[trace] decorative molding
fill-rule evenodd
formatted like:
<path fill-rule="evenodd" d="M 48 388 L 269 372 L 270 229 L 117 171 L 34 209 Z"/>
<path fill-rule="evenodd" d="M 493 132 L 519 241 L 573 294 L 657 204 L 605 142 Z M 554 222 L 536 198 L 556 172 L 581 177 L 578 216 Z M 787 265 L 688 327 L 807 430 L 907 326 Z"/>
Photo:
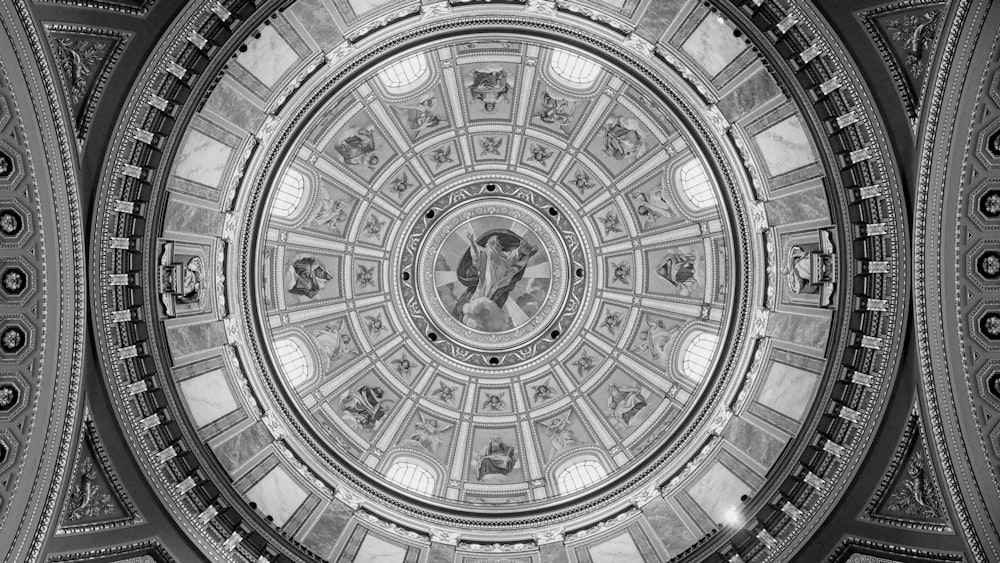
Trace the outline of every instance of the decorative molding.
<path fill-rule="evenodd" d="M 858 12 L 858 16 L 883 59 L 895 83 L 914 130 L 921 111 L 923 96 L 930 78 L 929 70 L 934 59 L 947 5 L 939 0 L 904 0 Z"/>
<path fill-rule="evenodd" d="M 56 70 L 75 129 L 78 142 L 82 145 L 107 82 L 132 34 L 127 32 L 101 28 L 57 23 L 45 23 L 44 27 L 56 66 Z"/>
<path fill-rule="evenodd" d="M 69 5 L 102 10 L 106 10 L 139 16 L 145 16 L 156 0 L 34 0 L 35 4 L 43 4 Z"/>
<path fill-rule="evenodd" d="M 882 524 L 926 531 L 953 533 L 941 487 L 931 461 L 926 441 L 921 428 L 921 418 L 915 405 L 899 443 L 879 486 L 863 513 L 861 518 Z"/>
<path fill-rule="evenodd" d="M 88 533 L 146 523 L 145 519 L 138 513 L 113 469 L 102 442 L 96 431 L 89 406 L 85 406 L 82 426 L 71 473 L 71 479 L 64 497 L 56 535 Z"/>

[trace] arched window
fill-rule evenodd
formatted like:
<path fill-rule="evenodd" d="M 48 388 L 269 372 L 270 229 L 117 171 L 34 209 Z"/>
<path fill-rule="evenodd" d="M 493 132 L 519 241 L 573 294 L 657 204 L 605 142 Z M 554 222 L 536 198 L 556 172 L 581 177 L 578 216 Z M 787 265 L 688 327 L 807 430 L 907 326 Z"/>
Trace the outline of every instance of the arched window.
<path fill-rule="evenodd" d="M 554 50 L 552 56 L 551 63 L 551 67 L 554 73 L 568 81 L 575 84 L 587 85 L 593 82 L 599 75 L 601 68 L 598 64 L 577 54 L 562 50 Z"/>
<path fill-rule="evenodd" d="M 307 361 L 305 355 L 300 347 L 294 340 L 286 338 L 275 342 L 275 349 L 278 362 L 282 369 L 289 384 L 295 387 L 307 379 Z"/>
<path fill-rule="evenodd" d="M 292 216 L 301 202 L 303 196 L 305 185 L 305 180 L 301 173 L 291 169 L 289 169 L 282 178 L 280 183 L 272 205 L 272 214 L 275 216 L 285 218 Z"/>
<path fill-rule="evenodd" d="M 394 90 L 401 90 L 416 83 L 428 73 L 428 64 L 425 54 L 416 54 L 390 64 L 379 72 L 379 78 L 387 88 Z"/>
<path fill-rule="evenodd" d="M 697 159 L 691 159 L 679 168 L 677 173 L 679 184 L 688 200 L 697 208 L 708 208 L 716 205 L 716 199 L 710 182 L 704 169 Z"/>
<path fill-rule="evenodd" d="M 570 493 L 584 488 L 590 485 L 598 482 L 606 476 L 606 472 L 601 464 L 594 460 L 585 460 L 572 464 L 560 472 L 557 477 L 557 485 L 560 492 L 565 493 Z"/>
<path fill-rule="evenodd" d="M 682 361 L 682 367 L 685 373 L 691 378 L 698 381 L 706 375 L 710 366 L 716 347 L 718 340 L 717 335 L 702 332 L 695 336 L 691 341 L 684 353 Z"/>
<path fill-rule="evenodd" d="M 405 461 L 397 461 L 390 466 L 386 474 L 389 480 L 406 488 L 424 494 L 429 494 L 433 492 L 435 481 L 434 477 L 430 471 L 414 463 Z"/>

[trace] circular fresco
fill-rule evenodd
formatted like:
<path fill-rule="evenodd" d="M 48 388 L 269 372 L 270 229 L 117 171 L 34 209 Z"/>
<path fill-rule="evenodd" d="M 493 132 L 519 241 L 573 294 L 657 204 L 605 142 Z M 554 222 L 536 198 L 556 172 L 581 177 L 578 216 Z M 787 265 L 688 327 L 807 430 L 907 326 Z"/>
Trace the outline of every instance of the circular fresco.
<path fill-rule="evenodd" d="M 278 379 L 298 423 L 312 430 L 318 453 L 387 478 L 390 484 L 444 503 L 490 507 L 529 506 L 579 492 L 565 481 L 567 468 L 592 467 L 592 484 L 609 483 L 664 447 L 713 387 L 740 276 L 722 188 L 685 118 L 625 73 L 587 57 L 523 37 L 500 36 L 469 41 L 443 41 L 389 60 L 324 101 L 302 126 L 266 193 L 270 219 L 262 227 L 257 261 L 265 273 L 261 323 Z M 588 75 L 569 80 L 558 63 L 568 58 Z"/>

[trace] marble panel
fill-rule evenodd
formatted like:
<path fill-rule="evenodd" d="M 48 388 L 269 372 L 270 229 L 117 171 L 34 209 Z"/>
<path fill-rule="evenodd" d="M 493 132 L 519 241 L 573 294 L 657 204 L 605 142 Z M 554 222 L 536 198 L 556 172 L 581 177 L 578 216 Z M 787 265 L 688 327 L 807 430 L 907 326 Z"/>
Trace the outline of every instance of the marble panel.
<path fill-rule="evenodd" d="M 259 422 L 250 426 L 221 444 L 213 446 L 213 450 L 220 463 L 228 472 L 232 473 L 263 450 L 272 440 L 271 436 L 263 425 Z"/>
<path fill-rule="evenodd" d="M 682 45 L 682 49 L 689 55 L 712 76 L 716 75 L 746 49 L 745 41 L 733 35 L 733 28 L 722 18 L 709 14 L 694 30 Z"/>
<path fill-rule="evenodd" d="M 645 560 L 635 543 L 631 535 L 626 531 L 603 542 L 589 547 L 589 551 L 592 559 L 596 562 L 609 562 L 613 561 L 630 562 L 641 562 Z"/>
<path fill-rule="evenodd" d="M 168 328 L 166 332 L 167 340 L 172 357 L 176 362 L 179 358 L 225 344 L 227 340 L 224 327 L 222 321 L 216 321 L 180 327 Z"/>
<path fill-rule="evenodd" d="M 758 402 L 795 420 L 800 420 L 811 402 L 814 391 L 818 381 L 819 375 L 799 368 L 776 362 L 772 362 L 769 366 L 757 398 Z"/>
<path fill-rule="evenodd" d="M 390 3 L 395 0 L 349 0 L 350 6 L 356 15 L 362 15 L 373 10 Z"/>
<path fill-rule="evenodd" d="M 238 55 L 236 61 L 268 88 L 272 87 L 284 73 L 298 62 L 299 57 L 285 39 L 271 26 L 261 26 L 259 38 L 248 42 L 246 51 Z"/>
<path fill-rule="evenodd" d="M 455 561 L 456 553 L 456 548 L 449 545 L 435 542 L 430 545 L 428 553 L 427 563 L 452 563 Z M 562 543 L 558 545 L 562 548 Z M 559 563 L 563 563 L 561 560 Z"/>
<path fill-rule="evenodd" d="M 691 497 L 714 522 L 721 523 L 725 521 L 727 513 L 733 508 L 739 506 L 741 496 L 751 494 L 752 488 L 729 469 L 716 461 L 700 478 L 689 487 L 688 492 Z"/>
<path fill-rule="evenodd" d="M 765 203 L 765 209 L 769 223 L 773 225 L 786 225 L 806 221 L 830 219 L 830 213 L 822 179 L 809 180 L 810 187 L 771 200 Z"/>
<path fill-rule="evenodd" d="M 639 25 L 636 31 L 638 35 L 654 43 L 663 35 L 667 28 L 676 18 L 687 0 L 658 0 L 653 2 L 649 2 L 646 10 L 641 17 Z"/>
<path fill-rule="evenodd" d="M 198 426 L 202 427 L 237 409 L 238 403 L 229 385 L 224 371 L 220 368 L 180 382 L 180 388 L 192 417 Z"/>
<path fill-rule="evenodd" d="M 770 467 L 780 454 L 786 442 L 764 431 L 759 427 L 739 417 L 733 417 L 723 432 L 723 437 L 742 452 L 765 468 Z"/>
<path fill-rule="evenodd" d="M 652 528 L 657 531 L 657 536 L 667 550 L 669 556 L 675 556 L 695 543 L 698 539 L 685 524 L 675 509 L 662 497 L 658 497 L 641 508 Z"/>
<path fill-rule="evenodd" d="M 368 533 L 362 542 L 356 557 L 353 563 L 403 563 L 406 555 L 406 547 L 394 544 L 376 535 Z"/>
<path fill-rule="evenodd" d="M 830 321 L 825 318 L 789 313 L 775 313 L 770 316 L 766 333 L 773 338 L 787 342 L 819 349 L 825 348 L 830 325 Z"/>
<path fill-rule="evenodd" d="M 325 558 L 329 557 L 344 531 L 353 511 L 350 507 L 338 501 L 333 501 L 320 516 L 307 534 L 300 540 L 303 546 Z"/>
<path fill-rule="evenodd" d="M 182 143 L 176 159 L 173 172 L 176 176 L 211 187 L 220 187 L 221 182 L 225 168 L 235 149 L 197 130 L 190 130 Z"/>
<path fill-rule="evenodd" d="M 718 106 L 727 120 L 733 122 L 769 101 L 783 94 L 766 68 L 761 67 L 719 101 Z"/>
<path fill-rule="evenodd" d="M 224 78 L 213 91 L 206 104 L 205 109 L 217 113 L 235 125 L 250 133 L 258 131 L 266 116 L 264 108 L 228 83 L 232 80 Z"/>
<path fill-rule="evenodd" d="M 546 563 L 569 563 L 569 555 L 564 544 L 560 542 L 561 543 L 550 543 L 539 546 L 541 560 Z"/>
<path fill-rule="evenodd" d="M 164 232 L 185 233 L 212 236 L 220 236 L 224 225 L 224 215 L 217 211 L 203 207 L 188 204 L 171 198 L 168 202 L 164 215 Z"/>
<path fill-rule="evenodd" d="M 809 141 L 808 136 L 798 116 L 792 115 L 778 122 L 754 136 L 754 140 L 764 159 L 766 167 L 772 176 L 777 176 L 805 166 L 817 161 L 817 157 Z"/>
<path fill-rule="evenodd" d="M 343 33 L 338 27 L 331 12 L 322 0 L 297 0 L 286 10 L 286 14 L 295 17 L 315 42 L 324 50 L 330 50 L 340 44 L 343 40 Z"/>
<path fill-rule="evenodd" d="M 251 487 L 246 493 L 247 498 L 258 505 L 258 509 L 264 514 L 273 517 L 274 524 L 280 527 L 287 521 L 306 498 L 308 494 L 288 473 L 282 466 L 277 466 Z"/>

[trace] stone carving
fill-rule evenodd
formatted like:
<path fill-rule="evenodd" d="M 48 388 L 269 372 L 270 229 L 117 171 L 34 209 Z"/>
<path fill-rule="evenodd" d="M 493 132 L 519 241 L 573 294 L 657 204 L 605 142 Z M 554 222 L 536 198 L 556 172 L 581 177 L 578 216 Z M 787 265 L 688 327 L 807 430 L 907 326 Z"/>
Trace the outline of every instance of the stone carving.
<path fill-rule="evenodd" d="M 97 104 L 108 79 L 118 60 L 130 35 L 115 31 L 97 28 L 47 24 L 46 29 L 56 66 L 56 73 L 62 85 L 79 141 L 84 139 Z"/>
<path fill-rule="evenodd" d="M 936 485 L 930 478 L 931 473 L 926 461 L 921 452 L 916 452 L 910 459 L 906 467 L 906 474 L 901 483 L 901 487 L 896 490 L 884 508 L 889 511 L 905 513 L 909 515 L 933 518 L 941 518 L 944 514 L 943 503 Z"/>
<path fill-rule="evenodd" d="M 921 1 L 905 0 L 861 12 L 859 15 L 894 79 L 910 118 L 914 121 L 919 112 L 921 97 L 928 78 L 927 67 L 933 57 L 937 37 L 941 31 L 943 4 L 936 1 Z"/>
<path fill-rule="evenodd" d="M 792 295 L 819 294 L 819 306 L 828 307 L 832 301 L 837 278 L 836 257 L 830 232 L 819 229 L 817 243 L 799 241 L 787 250 L 784 264 L 781 270 L 785 277 L 788 288 Z"/>
<path fill-rule="evenodd" d="M 160 262 L 157 279 L 158 289 L 165 312 L 168 316 L 175 317 L 179 315 L 197 313 L 205 311 L 210 300 L 208 265 L 207 256 L 201 246 L 182 243 L 167 242 L 162 244 Z"/>

